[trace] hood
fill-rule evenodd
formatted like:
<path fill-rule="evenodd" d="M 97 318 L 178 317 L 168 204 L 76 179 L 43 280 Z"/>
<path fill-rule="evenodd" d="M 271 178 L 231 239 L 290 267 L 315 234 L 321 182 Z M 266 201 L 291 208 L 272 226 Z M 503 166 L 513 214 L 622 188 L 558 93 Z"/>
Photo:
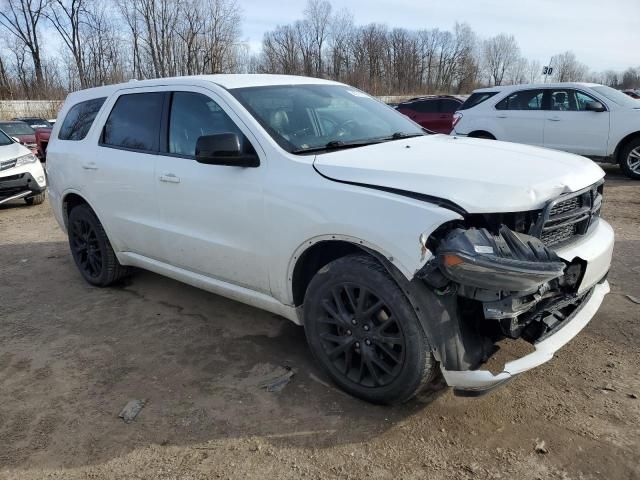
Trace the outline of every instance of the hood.
<path fill-rule="evenodd" d="M 576 191 L 594 184 L 604 176 L 604 171 L 589 159 L 571 154 L 513 143 L 438 135 L 433 135 L 382 143 L 363 147 L 337 151 L 316 156 L 314 166 L 321 175 L 333 180 L 412 192 L 449 200 L 470 213 L 484 213 L 526 211 L 542 208 L 548 201 L 564 193 Z"/>

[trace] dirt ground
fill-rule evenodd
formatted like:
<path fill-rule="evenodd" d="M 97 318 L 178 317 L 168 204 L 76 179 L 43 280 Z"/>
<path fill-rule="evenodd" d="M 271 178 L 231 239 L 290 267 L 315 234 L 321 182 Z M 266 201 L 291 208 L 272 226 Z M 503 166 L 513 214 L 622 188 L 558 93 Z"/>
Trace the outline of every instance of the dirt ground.
<path fill-rule="evenodd" d="M 0 479 L 65 478 L 98 478 L 208 479 L 212 478 L 535 479 L 640 479 L 640 306 L 626 295 L 640 299 L 640 183 L 625 179 L 615 167 L 608 167 L 604 214 L 616 230 L 617 240 L 611 276 L 612 292 L 588 327 L 548 363 L 487 396 L 476 399 L 457 398 L 447 389 L 395 408 L 374 406 L 349 397 L 332 386 L 311 360 L 302 329 L 281 318 L 147 272 L 137 272 L 124 286 L 105 289 L 92 288 L 82 280 L 69 255 L 66 238 L 56 224 L 47 203 L 30 208 L 19 202 L 0 208 Z M 293 367 L 297 373 L 281 392 L 268 392 L 259 384 L 283 366 Z M 130 399 L 146 399 L 145 407 L 133 423 L 125 424 L 117 415 Z M 547 454 L 535 451 L 543 441 Z"/>

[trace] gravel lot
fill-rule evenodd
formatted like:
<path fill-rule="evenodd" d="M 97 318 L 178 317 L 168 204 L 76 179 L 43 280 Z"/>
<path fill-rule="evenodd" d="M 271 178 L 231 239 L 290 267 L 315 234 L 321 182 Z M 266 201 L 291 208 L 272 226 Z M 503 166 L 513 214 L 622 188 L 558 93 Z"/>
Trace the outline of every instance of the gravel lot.
<path fill-rule="evenodd" d="M 311 361 L 302 329 L 278 317 L 147 272 L 138 272 L 119 288 L 99 289 L 86 285 L 72 263 L 65 237 L 57 226 L 47 203 L 30 208 L 19 202 L 0 207 L 0 478 L 258 478 L 603 479 L 640 479 L 640 306 L 626 295 L 640 299 L 640 183 L 625 179 L 615 167 L 607 167 L 604 215 L 616 228 L 617 242 L 610 278 L 613 290 L 589 326 L 549 363 L 520 377 L 494 393 L 478 399 L 455 398 L 447 389 L 395 408 L 373 406 L 351 398 L 332 387 Z M 298 372 L 281 392 L 268 392 L 259 385 L 283 366 L 291 366 Z M 145 399 L 147 404 L 133 423 L 125 424 L 117 415 L 130 399 Z M 535 450 L 543 441 L 546 453 Z"/>

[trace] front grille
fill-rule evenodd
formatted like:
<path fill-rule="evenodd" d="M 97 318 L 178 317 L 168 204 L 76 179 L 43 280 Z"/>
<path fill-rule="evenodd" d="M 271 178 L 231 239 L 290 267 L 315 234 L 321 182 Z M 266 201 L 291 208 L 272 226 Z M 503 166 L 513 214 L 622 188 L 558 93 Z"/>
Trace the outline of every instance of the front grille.
<path fill-rule="evenodd" d="M 13 159 L 0 162 L 0 171 L 2 171 L 15 167 L 16 163 L 17 163 L 17 159 Z"/>
<path fill-rule="evenodd" d="M 558 229 L 546 232 L 543 233 L 540 238 L 546 246 L 551 246 L 570 239 L 576 234 L 576 225 L 567 225 L 569 226 L 562 227 Z"/>
<path fill-rule="evenodd" d="M 586 189 L 562 196 L 548 204 L 535 228 L 534 234 L 540 238 L 546 246 L 558 246 L 571 240 L 576 236 L 585 234 L 593 220 L 599 216 L 602 204 L 603 182 L 600 182 Z"/>
<path fill-rule="evenodd" d="M 558 215 L 566 212 L 574 210 L 581 207 L 581 197 L 575 197 L 570 199 L 560 202 L 554 205 L 550 210 L 549 215 L 552 216 Z"/>

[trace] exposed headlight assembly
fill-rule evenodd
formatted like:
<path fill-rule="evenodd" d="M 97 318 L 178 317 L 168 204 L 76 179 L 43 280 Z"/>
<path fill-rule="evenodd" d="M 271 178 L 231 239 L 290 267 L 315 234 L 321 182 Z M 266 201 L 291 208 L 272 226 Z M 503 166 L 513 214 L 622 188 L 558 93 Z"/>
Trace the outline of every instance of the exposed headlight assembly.
<path fill-rule="evenodd" d="M 554 252 L 550 250 L 537 238 L 527 235 L 516 233 L 503 225 L 496 236 L 486 229 L 467 229 L 457 228 L 448 233 L 436 251 L 441 271 L 451 280 L 463 285 L 490 290 L 523 291 L 535 290 L 541 285 L 563 275 L 566 265 Z"/>
<path fill-rule="evenodd" d="M 34 154 L 29 153 L 29 154 L 24 155 L 17 158 L 16 161 L 15 167 L 17 167 L 29 164 L 34 163 L 39 160 L 38 159 Z"/>

